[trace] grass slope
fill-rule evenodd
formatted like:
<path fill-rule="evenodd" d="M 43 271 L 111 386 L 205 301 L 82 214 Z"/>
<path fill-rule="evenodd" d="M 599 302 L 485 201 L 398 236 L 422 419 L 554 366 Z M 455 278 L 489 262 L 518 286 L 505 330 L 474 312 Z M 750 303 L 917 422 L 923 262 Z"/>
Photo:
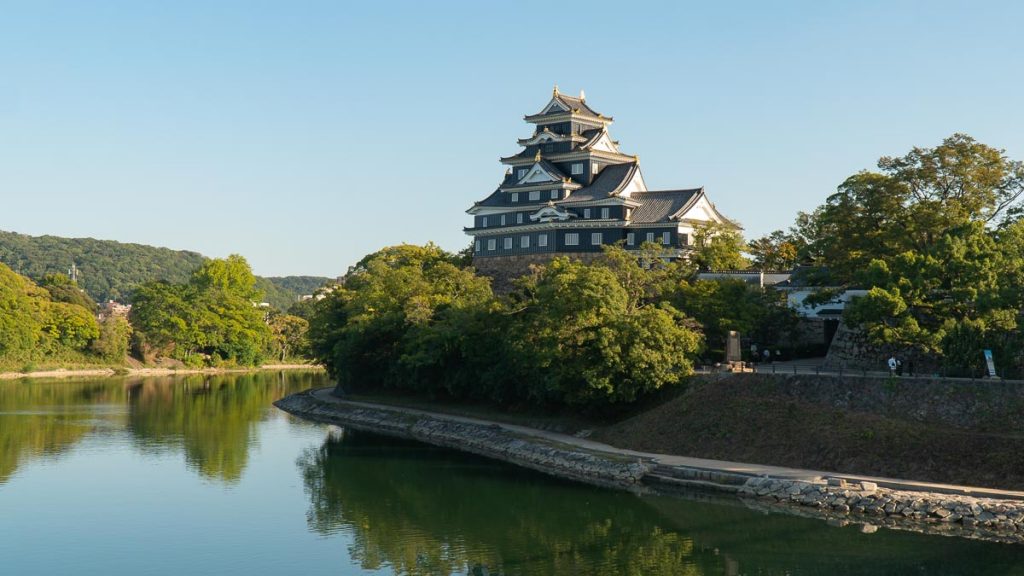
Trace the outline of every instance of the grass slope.
<path fill-rule="evenodd" d="M 1009 489 L 1024 489 L 1024 433 L 1015 430 L 1000 434 L 926 424 L 891 416 L 842 410 L 826 405 L 802 400 L 770 385 L 752 387 L 736 379 L 711 381 L 695 378 L 687 390 L 659 405 L 595 432 L 593 439 L 629 449 L 733 461 Z"/>

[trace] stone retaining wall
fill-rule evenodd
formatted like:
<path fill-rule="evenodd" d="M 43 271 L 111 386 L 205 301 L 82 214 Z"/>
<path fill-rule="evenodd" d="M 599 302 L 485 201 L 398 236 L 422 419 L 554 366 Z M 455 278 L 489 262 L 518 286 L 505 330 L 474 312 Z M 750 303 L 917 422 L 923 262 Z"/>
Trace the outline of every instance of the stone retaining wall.
<path fill-rule="evenodd" d="M 739 495 L 766 500 L 770 503 L 800 507 L 815 511 L 815 515 L 836 518 L 861 519 L 868 526 L 888 526 L 925 532 L 1018 543 L 1024 540 L 1024 501 L 981 498 L 959 495 L 889 490 L 870 482 L 847 483 L 839 479 L 815 481 L 751 478 L 738 491 Z"/>
<path fill-rule="evenodd" d="M 318 400 L 309 391 L 289 396 L 276 402 L 277 407 L 302 418 L 359 430 L 427 443 L 493 458 L 556 476 L 607 487 L 638 488 L 641 480 L 654 466 L 653 461 L 587 452 L 575 447 L 534 437 L 525 438 L 499 426 L 463 422 L 384 409 L 368 408 L 342 403 L 329 403 Z"/>
<path fill-rule="evenodd" d="M 767 396 L 786 398 L 853 412 L 875 414 L 904 420 L 958 428 L 971 431 L 1000 433 L 1024 429 L 1024 382 L 985 380 L 958 380 L 923 378 L 901 378 L 798 374 L 783 374 L 757 373 L 753 374 L 733 374 L 721 383 L 713 377 L 701 376 L 695 377 L 705 386 L 728 385 L 757 390 Z"/>

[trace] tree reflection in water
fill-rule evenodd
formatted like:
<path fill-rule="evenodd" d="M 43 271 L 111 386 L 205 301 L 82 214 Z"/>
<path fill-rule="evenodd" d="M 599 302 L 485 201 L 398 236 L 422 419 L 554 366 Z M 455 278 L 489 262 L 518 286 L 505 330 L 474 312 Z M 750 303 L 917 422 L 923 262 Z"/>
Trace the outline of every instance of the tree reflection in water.
<path fill-rule="evenodd" d="M 54 458 L 66 451 L 92 430 L 96 424 L 91 408 L 93 404 L 118 401 L 124 397 L 123 391 L 100 383 L 90 382 L 65 386 L 40 384 L 26 381 L 0 382 L 0 484 L 5 483 L 16 471 L 18 467 L 33 459 L 44 457 Z"/>
<path fill-rule="evenodd" d="M 145 453 L 183 452 L 188 466 L 207 478 L 229 483 L 239 481 L 248 461 L 249 451 L 256 442 L 256 425 L 277 412 L 272 402 L 290 393 L 327 384 L 325 375 L 318 372 L 255 372 L 257 373 L 136 378 L 111 378 L 79 380 L 0 382 L 0 484 L 6 482 L 18 468 L 33 459 L 58 457 L 99 427 L 127 428 L 135 445 Z"/>
<path fill-rule="evenodd" d="M 129 428 L 137 445 L 146 453 L 183 450 L 188 465 L 205 477 L 231 483 L 239 481 L 248 461 L 249 452 L 257 440 L 256 425 L 275 411 L 271 404 L 281 397 L 316 385 L 321 374 L 312 373 L 270 374 L 261 372 L 248 374 L 196 375 L 177 380 L 173 386 L 161 381 L 142 381 L 129 386 Z"/>
<path fill-rule="evenodd" d="M 390 566 L 397 575 L 427 575 L 463 573 L 500 574 L 577 574 L 638 575 L 722 573 L 724 562 L 710 551 L 696 549 L 691 539 L 660 524 L 655 513 L 634 495 L 578 486 L 477 458 L 413 444 L 349 433 L 342 437 L 328 438 L 323 445 L 304 454 L 298 462 L 311 503 L 307 516 L 310 527 L 320 533 L 348 532 L 353 542 L 349 555 L 367 570 Z"/>

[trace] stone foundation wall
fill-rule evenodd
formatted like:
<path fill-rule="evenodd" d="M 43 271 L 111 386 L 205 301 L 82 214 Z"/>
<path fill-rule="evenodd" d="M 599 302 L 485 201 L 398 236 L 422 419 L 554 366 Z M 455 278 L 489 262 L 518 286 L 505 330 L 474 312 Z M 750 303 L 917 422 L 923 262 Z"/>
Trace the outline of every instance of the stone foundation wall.
<path fill-rule="evenodd" d="M 898 419 L 978 432 L 1004 432 L 1024 429 L 1024 383 L 1015 381 L 978 380 L 974 381 L 922 378 L 863 377 L 857 374 L 847 376 L 804 374 L 743 373 L 730 375 L 728 382 L 732 385 L 744 387 L 773 398 L 787 398 L 851 412 L 873 414 Z M 697 380 L 709 386 L 718 385 L 713 377 L 697 376 Z"/>
<path fill-rule="evenodd" d="M 544 253 L 536 254 L 484 257 L 474 257 L 473 265 L 479 274 L 490 277 L 492 281 L 492 287 L 495 292 L 501 294 L 510 292 L 514 287 L 513 281 L 531 273 L 533 267 L 545 264 L 555 257 L 566 256 L 589 264 L 601 256 L 601 253 Z"/>
<path fill-rule="evenodd" d="M 904 371 L 908 371 L 912 362 L 915 374 L 921 374 L 938 372 L 939 366 L 936 358 L 919 354 L 913 350 L 897 346 L 881 346 L 871 343 L 864 331 L 850 327 L 842 320 L 828 351 L 824 364 L 825 368 L 877 371 L 887 371 L 887 359 L 894 355 L 903 362 Z"/>

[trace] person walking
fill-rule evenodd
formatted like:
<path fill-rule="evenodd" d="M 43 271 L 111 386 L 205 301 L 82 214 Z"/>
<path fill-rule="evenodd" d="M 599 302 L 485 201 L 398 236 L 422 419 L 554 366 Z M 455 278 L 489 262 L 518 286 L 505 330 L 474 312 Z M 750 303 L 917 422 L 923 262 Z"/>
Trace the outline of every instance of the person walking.
<path fill-rule="evenodd" d="M 890 376 L 895 376 L 897 367 L 897 360 L 894 355 L 893 355 L 888 358 L 887 364 L 889 369 Z"/>

